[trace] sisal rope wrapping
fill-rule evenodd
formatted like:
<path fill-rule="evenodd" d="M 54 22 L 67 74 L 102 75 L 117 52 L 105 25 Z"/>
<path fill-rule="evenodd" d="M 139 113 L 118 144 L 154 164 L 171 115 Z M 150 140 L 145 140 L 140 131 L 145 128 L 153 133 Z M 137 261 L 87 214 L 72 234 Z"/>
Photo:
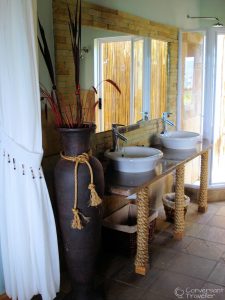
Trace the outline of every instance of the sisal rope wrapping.
<path fill-rule="evenodd" d="M 148 249 L 149 227 L 149 222 L 148 220 L 149 216 L 149 212 L 150 206 L 148 194 L 148 187 L 145 187 L 138 192 L 137 195 L 138 203 L 137 201 L 138 206 L 137 227 L 137 252 L 135 260 L 135 266 L 138 267 L 143 267 L 145 268 L 148 262 L 149 258 Z"/>
<path fill-rule="evenodd" d="M 175 196 L 175 217 L 174 232 L 175 234 L 184 232 L 184 164 L 181 165 L 176 168 L 176 177 Z"/>
<path fill-rule="evenodd" d="M 65 160 L 67 160 L 75 163 L 74 172 L 74 206 L 72 210 L 74 216 L 71 225 L 72 228 L 81 230 L 84 226 L 85 224 L 89 222 L 89 218 L 85 216 L 79 211 L 78 206 L 78 168 L 80 163 L 82 164 L 86 164 L 89 169 L 91 179 L 88 188 L 90 191 L 90 206 L 95 206 L 95 207 L 102 203 L 101 199 L 98 195 L 95 189 L 95 186 L 93 182 L 94 181 L 92 168 L 89 162 L 89 155 L 86 153 L 82 153 L 81 155 L 75 156 L 66 156 L 61 153 L 61 157 Z"/>
<path fill-rule="evenodd" d="M 206 209 L 207 207 L 208 186 L 208 150 L 201 155 L 201 165 L 200 182 L 200 192 L 198 204 L 200 209 L 202 208 Z"/>

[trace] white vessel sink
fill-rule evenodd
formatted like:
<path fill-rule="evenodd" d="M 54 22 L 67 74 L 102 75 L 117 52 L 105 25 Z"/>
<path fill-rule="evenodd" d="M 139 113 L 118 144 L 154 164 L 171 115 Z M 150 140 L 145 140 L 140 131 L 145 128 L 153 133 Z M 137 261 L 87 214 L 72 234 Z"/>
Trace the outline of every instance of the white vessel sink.
<path fill-rule="evenodd" d="M 173 131 L 162 134 L 159 135 L 162 145 L 167 148 L 174 149 L 178 149 L 176 150 L 183 149 L 191 149 L 195 148 L 197 143 L 200 139 L 200 135 L 198 133 L 185 131 Z"/>
<path fill-rule="evenodd" d="M 113 164 L 113 168 L 118 171 L 123 172 L 132 173 L 136 173 L 147 172 L 154 169 L 159 159 L 162 158 L 163 154 L 160 150 L 153 148 L 147 147 L 143 147 L 132 146 L 128 147 L 124 147 L 122 148 L 118 151 L 114 152 L 110 152 L 110 150 L 105 151 L 105 156 L 111 160 Z"/>

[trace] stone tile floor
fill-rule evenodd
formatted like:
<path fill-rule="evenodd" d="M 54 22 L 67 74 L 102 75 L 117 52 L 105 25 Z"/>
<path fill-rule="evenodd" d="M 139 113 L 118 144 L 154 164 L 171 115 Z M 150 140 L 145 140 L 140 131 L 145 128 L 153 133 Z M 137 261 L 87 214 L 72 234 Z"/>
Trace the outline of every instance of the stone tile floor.
<path fill-rule="evenodd" d="M 165 216 L 163 208 L 159 209 L 159 215 L 156 228 L 155 237 L 151 246 L 151 261 L 149 273 L 145 276 L 138 275 L 133 272 L 133 268 L 134 258 L 125 257 L 114 253 L 103 253 L 101 262 L 96 280 L 101 289 L 104 289 L 106 300 L 158 300 L 181 299 L 225 299 L 225 203 L 221 202 L 209 203 L 208 212 L 204 214 L 197 214 L 197 204 L 191 202 L 186 217 L 186 223 L 185 236 L 182 241 L 177 241 L 173 240 L 173 225 L 165 221 Z M 56 299 L 61 300 L 70 288 L 69 283 L 65 276 L 62 276 L 61 292 Z"/>

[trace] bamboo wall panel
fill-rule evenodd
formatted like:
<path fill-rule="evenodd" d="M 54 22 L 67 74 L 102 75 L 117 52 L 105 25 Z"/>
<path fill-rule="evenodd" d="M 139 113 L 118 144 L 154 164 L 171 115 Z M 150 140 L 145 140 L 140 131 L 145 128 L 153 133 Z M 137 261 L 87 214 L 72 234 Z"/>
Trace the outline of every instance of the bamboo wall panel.
<path fill-rule="evenodd" d="M 103 79 L 111 79 L 117 83 L 121 90 L 121 95 L 111 85 L 107 85 L 107 88 L 104 88 L 103 98 L 104 116 L 104 130 L 108 130 L 111 129 L 112 123 L 118 123 L 126 125 L 130 124 L 130 79 L 131 73 L 130 69 L 131 61 L 131 41 L 124 41 L 120 42 L 111 42 L 103 43 L 102 47 L 103 75 Z"/>
<path fill-rule="evenodd" d="M 104 90 L 103 103 L 104 111 L 103 115 L 104 125 L 104 130 L 110 129 L 112 123 L 117 123 L 127 125 L 135 123 L 142 118 L 142 105 L 143 99 L 142 95 L 143 85 L 143 40 L 134 41 L 134 48 L 133 75 L 131 75 L 132 51 L 131 47 L 132 47 L 131 41 L 122 41 L 106 42 L 102 44 L 103 79 L 111 78 L 117 83 L 121 90 L 121 95 L 117 93 L 113 87 L 107 86 Z M 131 76 L 134 76 L 133 102 L 131 98 Z M 133 114 L 132 116 L 130 108 L 131 104 L 133 108 Z"/>
<path fill-rule="evenodd" d="M 151 119 L 153 119 L 161 117 L 163 112 L 166 111 L 167 88 L 167 64 L 168 58 L 167 43 L 162 41 L 152 39 L 151 44 L 151 75 L 150 79 L 151 91 L 150 108 L 151 114 Z"/>

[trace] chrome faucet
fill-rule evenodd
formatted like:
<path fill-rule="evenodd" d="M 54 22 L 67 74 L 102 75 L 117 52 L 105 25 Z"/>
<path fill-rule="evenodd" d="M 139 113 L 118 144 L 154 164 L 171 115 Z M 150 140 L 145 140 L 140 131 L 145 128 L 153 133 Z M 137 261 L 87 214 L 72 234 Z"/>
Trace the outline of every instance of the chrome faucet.
<path fill-rule="evenodd" d="M 143 120 L 146 121 L 150 120 L 149 119 L 149 114 L 146 110 L 145 112 L 141 112 L 143 116 Z"/>
<path fill-rule="evenodd" d="M 171 126 L 175 126 L 175 125 L 172 121 L 168 120 L 168 119 L 172 113 L 167 112 L 163 112 L 162 116 L 163 126 L 163 132 L 161 133 L 166 134 L 168 132 L 167 128 L 167 124 L 169 124 Z"/>
<path fill-rule="evenodd" d="M 121 126 L 125 126 L 121 124 L 112 124 L 112 129 L 113 145 L 113 150 L 114 152 L 119 150 L 120 146 L 119 148 L 119 139 L 120 139 L 125 142 L 127 142 L 128 139 L 123 135 L 120 133 L 118 127 Z"/>
<path fill-rule="evenodd" d="M 149 119 L 149 114 L 146 110 L 146 112 L 141 112 L 142 116 L 143 116 L 142 119 L 139 120 L 135 123 L 139 124 L 144 121 L 148 121 Z"/>

